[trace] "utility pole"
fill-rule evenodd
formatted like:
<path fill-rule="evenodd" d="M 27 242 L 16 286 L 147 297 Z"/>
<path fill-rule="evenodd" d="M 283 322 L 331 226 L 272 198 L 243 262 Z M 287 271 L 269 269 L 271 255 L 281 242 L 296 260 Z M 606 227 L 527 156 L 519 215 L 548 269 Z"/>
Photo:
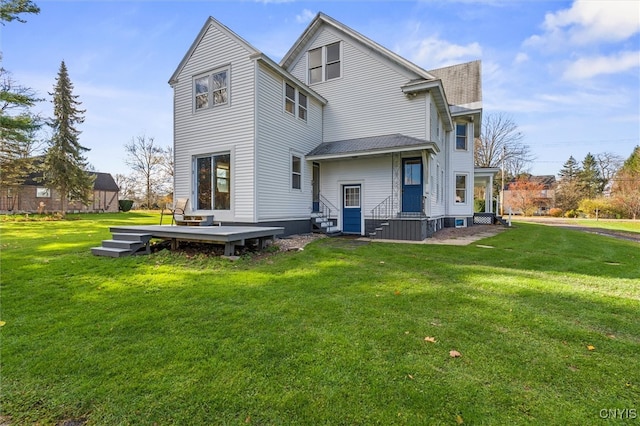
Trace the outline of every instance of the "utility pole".
<path fill-rule="evenodd" d="M 500 215 L 503 216 L 504 214 L 504 201 L 505 179 L 505 162 L 506 150 L 506 146 L 503 146 L 502 150 L 501 173 L 501 189 L 500 200 L 501 198 L 500 205 Z"/>

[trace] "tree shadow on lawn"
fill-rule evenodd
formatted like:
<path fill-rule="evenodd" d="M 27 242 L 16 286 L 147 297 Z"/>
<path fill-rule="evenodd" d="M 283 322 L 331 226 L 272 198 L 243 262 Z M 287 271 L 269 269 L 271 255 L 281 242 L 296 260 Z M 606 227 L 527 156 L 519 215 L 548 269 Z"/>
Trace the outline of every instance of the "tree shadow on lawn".
<path fill-rule="evenodd" d="M 609 273 L 598 276 L 571 271 L 582 266 L 534 268 L 538 263 L 547 266 L 546 256 L 558 256 L 552 251 L 532 261 L 522 252 L 505 264 L 494 254 L 511 246 L 499 236 L 489 242 L 497 249 L 372 244 L 352 247 L 339 240 L 326 239 L 309 245 L 304 252 L 277 254 L 273 263 L 232 263 L 203 259 L 173 264 L 170 257 L 149 256 L 132 259 L 102 259 L 87 255 L 80 260 L 87 263 L 77 276 L 42 276 L 22 311 L 16 302 L 5 312 L 40 330 L 34 323 L 42 322 L 38 341 L 21 338 L 20 350 L 12 352 L 13 328 L 4 329 L 5 360 L 10 372 L 25 363 L 20 354 L 31 353 L 29 362 L 47 364 L 52 354 L 68 354 L 55 372 L 45 372 L 40 380 L 52 380 L 51 394 L 58 394 L 60 406 L 96 407 L 96 418 L 120 404 L 125 407 L 117 418 L 123 422 L 146 418 L 196 420 L 204 416 L 190 404 L 181 404 L 186 395 L 202 401 L 223 418 L 232 418 L 248 409 L 263 414 L 266 423 L 277 423 L 288 415 L 323 424 L 343 418 L 336 412 L 346 410 L 363 423 L 367 414 L 390 422 L 402 409 L 409 418 L 454 418 L 456 410 L 502 413 L 505 417 L 522 415 L 521 406 L 529 405 L 534 419 L 552 419 L 555 413 L 578 411 L 581 415 L 608 406 L 630 406 L 638 399 L 639 372 L 626 369 L 640 349 L 638 288 Z M 547 393 L 555 396 L 547 406 L 532 396 Z M 456 365 L 447 354 L 453 348 L 464 354 Z M 509 393 L 497 395 L 468 389 L 507 389 Z M 68 255 L 49 260 L 61 270 Z M 112 286 L 103 285 L 109 268 L 113 274 Z M 142 401 L 137 388 L 152 388 Z M 436 336 L 437 342 L 430 347 L 423 336 Z M 124 385 L 133 375 L 140 378 L 129 387 Z M 255 395 L 275 395 L 283 397 L 259 399 Z M 52 286 L 62 293 L 57 297 L 51 294 Z M 592 345 L 598 350 L 589 353 L 586 345 Z"/>

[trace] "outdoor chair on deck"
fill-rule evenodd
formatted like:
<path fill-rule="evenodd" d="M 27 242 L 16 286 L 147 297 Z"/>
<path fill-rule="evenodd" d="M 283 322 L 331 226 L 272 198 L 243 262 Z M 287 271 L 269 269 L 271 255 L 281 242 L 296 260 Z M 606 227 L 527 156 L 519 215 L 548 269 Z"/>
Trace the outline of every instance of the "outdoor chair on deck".
<path fill-rule="evenodd" d="M 172 215 L 172 225 L 174 224 L 182 226 L 209 226 L 213 225 L 213 215 L 204 215 L 206 216 L 192 214 L 187 211 L 187 207 L 189 200 L 188 198 L 178 198 L 169 209 Z M 162 215 L 161 217 L 161 225 L 162 223 Z"/>
<path fill-rule="evenodd" d="M 171 225 L 180 223 L 178 222 L 184 220 L 185 211 L 188 203 L 188 198 L 180 198 L 172 203 L 168 203 L 162 208 L 161 213 L 160 225 L 162 225 L 163 219 L 165 213 L 165 209 L 169 210 L 172 216 Z"/>

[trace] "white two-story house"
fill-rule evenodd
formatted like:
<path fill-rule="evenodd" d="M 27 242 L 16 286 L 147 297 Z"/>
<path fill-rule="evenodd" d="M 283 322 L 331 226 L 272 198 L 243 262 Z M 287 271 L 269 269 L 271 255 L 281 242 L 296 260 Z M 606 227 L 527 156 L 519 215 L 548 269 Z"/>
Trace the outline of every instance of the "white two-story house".
<path fill-rule="evenodd" d="M 175 198 L 188 198 L 194 214 L 213 215 L 218 223 L 284 226 L 287 234 L 309 232 L 315 224 L 330 225 L 330 230 L 389 239 L 422 240 L 444 226 L 472 225 L 474 182 L 473 141 L 479 134 L 482 111 L 479 61 L 427 71 L 320 12 L 279 63 L 274 62 L 214 18 L 209 18 L 169 81 L 174 90 L 174 112 Z"/>

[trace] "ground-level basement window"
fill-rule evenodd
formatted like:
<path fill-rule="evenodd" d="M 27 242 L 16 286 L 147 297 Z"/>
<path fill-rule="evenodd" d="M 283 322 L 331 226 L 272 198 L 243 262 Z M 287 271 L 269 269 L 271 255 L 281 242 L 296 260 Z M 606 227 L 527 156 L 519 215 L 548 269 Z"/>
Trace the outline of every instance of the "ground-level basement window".
<path fill-rule="evenodd" d="M 455 178 L 456 185 L 455 192 L 456 197 L 455 202 L 459 204 L 466 203 L 467 195 L 467 184 L 466 186 L 467 179 L 467 175 L 461 174 L 457 174 Z"/>
<path fill-rule="evenodd" d="M 214 155 L 197 157 L 195 160 L 196 180 L 195 185 L 196 205 L 194 206 L 196 210 L 230 210 L 231 176 L 230 154 L 218 154 Z"/>

